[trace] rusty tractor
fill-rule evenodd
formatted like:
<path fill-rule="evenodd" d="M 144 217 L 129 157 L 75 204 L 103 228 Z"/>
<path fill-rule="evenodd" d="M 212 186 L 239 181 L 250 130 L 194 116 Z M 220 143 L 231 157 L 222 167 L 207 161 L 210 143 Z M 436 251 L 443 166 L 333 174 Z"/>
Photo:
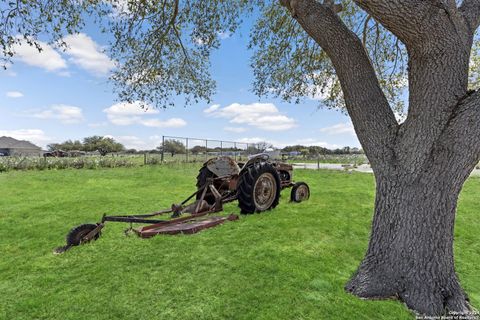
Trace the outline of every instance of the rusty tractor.
<path fill-rule="evenodd" d="M 179 204 L 174 204 L 167 209 L 147 214 L 121 215 L 104 215 L 99 223 L 82 224 L 71 229 L 66 237 L 67 244 L 54 250 L 56 254 L 62 253 L 74 246 L 87 243 L 100 237 L 102 229 L 108 221 L 129 223 L 130 227 L 125 232 L 133 232 L 143 238 L 148 238 L 158 234 L 192 234 L 228 221 L 238 220 L 238 215 L 232 214 L 225 216 L 211 216 L 210 214 L 222 211 L 225 203 L 237 200 L 242 214 L 249 214 L 266 211 L 274 208 L 278 205 L 281 189 L 291 188 L 290 198 L 291 202 L 301 202 L 309 199 L 310 193 L 308 185 L 304 182 L 293 183 L 293 167 L 286 163 L 271 161 L 266 153 L 252 156 L 246 163 L 238 163 L 230 157 L 219 157 L 208 160 L 201 168 L 197 177 L 197 190 Z M 171 214 L 169 219 L 155 219 L 156 216 Z M 132 227 L 132 223 L 149 224 L 138 228 Z"/>

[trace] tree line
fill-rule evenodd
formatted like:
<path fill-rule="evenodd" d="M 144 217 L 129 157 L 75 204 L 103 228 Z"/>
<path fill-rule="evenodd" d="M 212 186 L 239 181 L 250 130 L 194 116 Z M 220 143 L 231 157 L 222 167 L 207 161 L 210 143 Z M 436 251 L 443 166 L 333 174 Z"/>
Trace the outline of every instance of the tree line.
<path fill-rule="evenodd" d="M 99 152 L 103 156 L 109 153 L 116 152 L 120 152 L 125 150 L 124 145 L 120 143 L 115 141 L 113 138 L 101 136 L 93 136 L 89 137 L 85 137 L 82 141 L 78 140 L 68 140 L 61 143 L 57 143 L 49 144 L 47 147 L 50 152 L 59 151 L 63 151 L 70 152 L 74 151 L 93 152 Z"/>
<path fill-rule="evenodd" d="M 297 155 L 308 156 L 328 155 L 335 154 L 363 154 L 363 150 L 355 147 L 347 147 L 332 149 L 316 146 L 293 145 L 279 149 L 284 153 L 293 153 Z M 194 154 L 201 154 L 207 152 L 241 152 L 245 151 L 250 154 L 263 152 L 268 149 L 274 149 L 272 144 L 265 142 L 261 142 L 259 143 L 251 144 L 250 143 L 246 149 L 241 149 L 237 147 L 216 147 L 208 148 L 204 146 L 196 145 L 188 149 L 189 153 Z M 155 149 L 160 152 L 169 153 L 172 157 L 176 154 L 185 154 L 187 150 L 186 146 L 181 140 L 169 139 L 164 142 L 163 146 L 161 145 Z"/>
<path fill-rule="evenodd" d="M 187 150 L 186 146 L 182 141 L 173 139 L 169 140 L 165 140 L 164 144 L 150 150 L 137 150 L 132 148 L 128 149 L 122 144 L 109 137 L 99 136 L 86 137 L 82 140 L 67 140 L 63 142 L 49 144 L 47 147 L 50 152 L 59 151 L 71 152 L 75 151 L 90 152 L 98 152 L 103 156 L 110 153 L 122 152 L 128 154 L 161 153 L 167 153 L 173 156 L 176 154 L 185 154 Z M 316 146 L 293 145 L 279 149 L 284 153 L 293 153 L 297 155 L 308 156 L 312 156 L 336 154 L 362 154 L 363 150 L 357 148 L 347 147 L 332 149 Z M 192 155 L 203 154 L 206 152 L 241 152 L 245 151 L 250 154 L 259 153 L 274 147 L 270 144 L 266 142 L 262 142 L 254 144 L 249 144 L 246 150 L 236 147 L 208 147 L 197 145 L 187 149 Z"/>

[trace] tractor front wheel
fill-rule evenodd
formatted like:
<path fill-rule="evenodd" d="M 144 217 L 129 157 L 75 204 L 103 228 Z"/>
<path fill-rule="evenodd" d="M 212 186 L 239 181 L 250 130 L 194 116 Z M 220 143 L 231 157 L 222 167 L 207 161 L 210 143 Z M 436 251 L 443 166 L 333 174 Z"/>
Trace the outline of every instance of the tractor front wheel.
<path fill-rule="evenodd" d="M 298 203 L 309 199 L 310 194 L 310 190 L 308 185 L 304 182 L 298 182 L 292 187 L 291 194 L 291 200 L 292 202 L 296 202 Z"/>
<path fill-rule="evenodd" d="M 274 167 L 269 162 L 258 162 L 245 169 L 239 178 L 237 194 L 239 206 L 242 214 L 250 214 L 256 212 L 261 212 L 272 209 L 278 205 L 280 196 L 280 179 L 278 174 Z"/>

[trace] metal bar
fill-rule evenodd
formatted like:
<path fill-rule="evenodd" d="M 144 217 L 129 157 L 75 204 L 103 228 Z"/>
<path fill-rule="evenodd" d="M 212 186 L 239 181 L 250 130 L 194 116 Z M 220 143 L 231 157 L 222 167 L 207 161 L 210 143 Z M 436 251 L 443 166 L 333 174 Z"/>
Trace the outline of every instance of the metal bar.
<path fill-rule="evenodd" d="M 205 159 L 207 162 L 208 158 L 208 141 L 209 140 L 205 139 Z"/>
<path fill-rule="evenodd" d="M 198 213 L 201 204 L 205 197 L 207 190 L 207 185 L 209 185 L 211 184 L 207 182 L 203 188 L 202 194 L 199 200 L 196 205 L 194 210 L 192 214 L 194 214 Z"/>
<path fill-rule="evenodd" d="M 173 219 L 157 223 L 152 224 L 141 228 L 143 229 L 141 230 L 146 230 L 155 228 L 161 225 L 164 226 L 164 225 L 175 224 L 179 222 L 185 222 L 190 220 L 194 220 L 198 217 L 204 216 L 213 212 L 210 210 L 206 210 L 208 211 L 200 212 L 202 213 L 193 214 L 190 216 Z"/>
<path fill-rule="evenodd" d="M 103 223 L 99 223 L 96 228 L 91 231 L 85 236 L 81 239 L 81 242 L 87 242 L 94 238 L 101 230 L 104 226 L 104 224 Z"/>
<path fill-rule="evenodd" d="M 186 139 L 187 137 L 170 136 L 165 136 L 165 138 L 174 139 Z M 221 142 L 221 141 L 229 143 L 234 143 L 234 141 L 221 140 L 209 139 L 208 140 L 214 142 Z M 206 140 L 208 139 L 203 138 L 188 137 L 191 140 Z M 243 142 L 239 142 L 237 143 L 241 143 Z"/>
<path fill-rule="evenodd" d="M 210 184 L 209 187 L 215 198 L 215 204 L 214 211 L 216 212 L 223 211 L 222 197 L 218 191 L 213 184 Z"/>
<path fill-rule="evenodd" d="M 171 221 L 169 220 L 162 220 L 148 219 L 144 219 L 131 217 L 111 216 L 106 216 L 102 219 L 104 223 L 105 222 L 107 221 L 116 222 L 120 222 L 139 223 L 161 223 Z"/>

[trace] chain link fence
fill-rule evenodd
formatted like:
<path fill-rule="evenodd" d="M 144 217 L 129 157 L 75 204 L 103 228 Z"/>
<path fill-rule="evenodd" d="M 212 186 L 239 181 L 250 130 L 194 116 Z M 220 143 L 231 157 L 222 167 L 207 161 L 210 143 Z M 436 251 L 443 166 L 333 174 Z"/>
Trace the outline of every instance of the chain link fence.
<path fill-rule="evenodd" d="M 220 140 L 195 138 L 189 137 L 163 136 L 162 137 L 160 152 L 160 162 L 204 162 L 210 158 L 218 156 L 228 156 L 238 161 L 242 161 L 247 160 L 250 155 L 262 152 L 270 146 L 266 143 L 250 143 Z"/>

